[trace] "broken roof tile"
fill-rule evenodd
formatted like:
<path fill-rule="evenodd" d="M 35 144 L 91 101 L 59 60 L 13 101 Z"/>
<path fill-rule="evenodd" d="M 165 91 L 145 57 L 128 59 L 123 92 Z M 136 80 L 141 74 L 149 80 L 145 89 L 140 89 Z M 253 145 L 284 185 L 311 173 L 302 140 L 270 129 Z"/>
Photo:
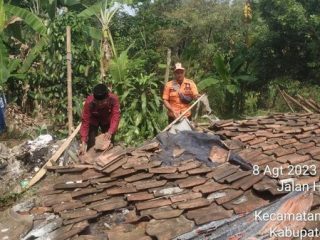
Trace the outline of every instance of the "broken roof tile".
<path fill-rule="evenodd" d="M 172 186 L 174 187 L 169 186 L 165 186 L 159 189 L 153 190 L 153 193 L 155 197 L 161 197 L 169 195 L 171 195 L 179 193 L 186 191 L 185 190 L 178 187 Z"/>
<path fill-rule="evenodd" d="M 110 197 L 105 190 L 104 192 L 103 192 L 96 194 L 83 197 L 82 196 L 79 200 L 84 203 L 89 203 L 97 201 L 104 199 L 106 199 Z"/>
<path fill-rule="evenodd" d="M 293 148 L 284 148 L 280 147 L 278 148 L 273 150 L 273 154 L 274 153 L 276 157 L 280 157 L 286 155 L 288 155 L 296 152 L 297 151 Z"/>
<path fill-rule="evenodd" d="M 98 193 L 103 191 L 103 189 L 91 188 L 86 188 L 84 189 L 83 189 L 76 191 L 71 192 L 71 194 L 72 198 L 76 198 L 82 196 L 91 194 Z"/>
<path fill-rule="evenodd" d="M 252 146 L 252 145 L 256 145 L 262 143 L 263 143 L 268 139 L 265 137 L 258 137 L 246 143 L 248 144 Z"/>
<path fill-rule="evenodd" d="M 146 170 L 146 171 L 151 168 L 155 167 L 159 167 L 162 163 L 161 161 L 150 161 L 150 162 L 146 164 L 142 164 L 134 166 L 134 169 L 137 170 Z"/>
<path fill-rule="evenodd" d="M 75 183 L 59 183 L 54 185 L 53 187 L 58 190 L 63 189 L 71 189 L 80 188 L 84 188 L 89 186 L 90 182 L 86 181 L 87 182 Z"/>
<path fill-rule="evenodd" d="M 223 163 L 226 162 L 229 154 L 229 151 L 221 147 L 214 145 L 211 149 L 209 155 L 209 159 L 213 162 L 219 163 Z"/>
<path fill-rule="evenodd" d="M 213 179 L 215 179 L 217 181 L 221 179 L 231 175 L 236 172 L 239 171 L 239 166 L 236 166 L 229 164 L 229 166 L 225 166 L 224 168 L 219 169 L 219 171 L 216 170 L 218 169 L 214 169 L 214 171 L 212 175 L 213 175 Z M 222 170 L 224 171 L 221 171 Z"/>
<path fill-rule="evenodd" d="M 310 156 L 308 155 L 303 155 L 295 154 L 296 153 L 292 154 L 280 157 L 281 158 L 277 158 L 277 161 L 284 163 L 289 162 L 291 164 L 295 164 L 299 163 L 304 162 L 310 159 Z"/>
<path fill-rule="evenodd" d="M 43 200 L 43 206 L 48 207 L 50 207 L 54 205 L 59 204 L 63 202 L 67 202 L 72 201 L 72 198 L 71 193 L 61 193 L 63 194 L 58 194 L 46 196 Z"/>

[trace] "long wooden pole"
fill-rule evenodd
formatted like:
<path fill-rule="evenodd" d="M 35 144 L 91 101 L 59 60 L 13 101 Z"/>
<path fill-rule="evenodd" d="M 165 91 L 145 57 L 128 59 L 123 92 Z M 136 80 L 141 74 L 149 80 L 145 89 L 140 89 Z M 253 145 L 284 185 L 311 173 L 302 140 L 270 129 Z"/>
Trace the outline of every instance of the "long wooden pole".
<path fill-rule="evenodd" d="M 290 109 L 293 113 L 294 111 L 288 100 L 286 98 L 280 88 L 278 88 L 279 91 L 282 97 L 285 101 L 287 105 Z"/>
<path fill-rule="evenodd" d="M 80 123 L 75 130 L 73 132 L 60 147 L 46 163 L 37 173 L 30 181 L 27 187 L 28 188 L 29 188 L 35 184 L 46 174 L 47 170 L 46 168 L 53 165 L 53 163 L 57 161 L 62 154 L 68 147 L 74 138 L 78 133 L 80 129 L 81 125 Z"/>
<path fill-rule="evenodd" d="M 196 104 L 206 95 L 204 94 L 202 95 L 187 109 L 182 113 L 180 114 L 178 118 L 177 118 L 170 124 L 164 129 L 161 131 L 163 132 L 167 131 L 169 129 L 176 123 L 188 112 L 195 106 L 196 106 Z"/>
<path fill-rule="evenodd" d="M 168 82 L 169 78 L 170 69 L 171 61 L 171 50 L 169 47 L 167 50 L 167 61 L 166 65 L 165 80 L 165 84 Z"/>
<path fill-rule="evenodd" d="M 71 135 L 74 128 L 73 123 L 73 117 L 72 94 L 72 68 L 71 63 L 72 59 L 71 48 L 71 27 L 69 26 L 68 25 L 66 29 L 67 41 L 67 86 L 68 110 L 68 130 L 69 136 Z"/>
<path fill-rule="evenodd" d="M 307 112 L 310 113 L 312 113 L 312 111 L 300 103 L 284 91 L 283 90 L 284 95 L 293 102 L 297 105 L 299 106 Z"/>

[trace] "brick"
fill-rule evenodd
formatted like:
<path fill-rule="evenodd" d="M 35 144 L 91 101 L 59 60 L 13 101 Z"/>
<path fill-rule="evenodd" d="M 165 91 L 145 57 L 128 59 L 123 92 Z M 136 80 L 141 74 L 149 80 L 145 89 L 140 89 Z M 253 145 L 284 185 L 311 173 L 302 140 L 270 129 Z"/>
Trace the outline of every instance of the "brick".
<path fill-rule="evenodd" d="M 148 209 L 161 207 L 163 206 L 167 206 L 171 204 L 171 201 L 167 199 L 156 199 L 158 200 L 154 200 L 142 202 L 137 203 L 136 206 L 137 210 L 143 210 Z"/>
<path fill-rule="evenodd" d="M 138 201 L 149 200 L 154 198 L 154 195 L 147 192 L 140 192 L 136 193 L 132 193 L 127 195 L 127 200 L 130 201 Z"/>
<path fill-rule="evenodd" d="M 198 198 L 196 199 L 186 201 L 188 202 L 179 203 L 178 206 L 179 209 L 190 209 L 202 207 L 210 205 L 209 199 L 208 201 L 206 198 Z"/>
<path fill-rule="evenodd" d="M 198 177 L 189 177 L 189 178 L 181 180 L 178 180 L 177 183 L 179 186 L 179 187 L 183 188 L 187 188 L 195 186 L 200 185 L 206 182 L 207 180 L 206 178 Z"/>

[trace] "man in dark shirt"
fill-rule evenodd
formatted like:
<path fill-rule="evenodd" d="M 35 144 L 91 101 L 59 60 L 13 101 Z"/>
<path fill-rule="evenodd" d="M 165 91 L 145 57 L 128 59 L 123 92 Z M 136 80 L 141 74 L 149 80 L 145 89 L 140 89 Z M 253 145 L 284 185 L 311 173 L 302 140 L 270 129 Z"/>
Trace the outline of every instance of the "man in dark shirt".
<path fill-rule="evenodd" d="M 109 92 L 107 86 L 104 84 L 97 84 L 93 90 L 93 94 L 87 97 L 83 110 L 82 117 L 82 123 L 80 131 L 81 139 L 82 143 L 80 149 L 80 155 L 83 154 L 95 144 L 95 138 L 98 134 L 99 127 L 101 128 L 101 132 L 105 134 L 105 139 L 113 141 L 114 134 L 116 133 L 120 120 L 120 105 L 118 97 L 114 94 Z"/>

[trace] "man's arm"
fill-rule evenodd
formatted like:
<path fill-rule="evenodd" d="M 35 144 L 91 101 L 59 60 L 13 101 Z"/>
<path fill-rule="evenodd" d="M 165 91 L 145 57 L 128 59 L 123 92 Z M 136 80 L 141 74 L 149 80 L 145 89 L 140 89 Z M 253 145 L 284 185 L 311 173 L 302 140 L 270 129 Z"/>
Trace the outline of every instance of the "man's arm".
<path fill-rule="evenodd" d="M 114 103 L 112 107 L 111 114 L 110 126 L 107 133 L 111 136 L 112 135 L 117 131 L 120 120 L 121 115 L 120 112 L 120 104 L 119 99 L 116 95 L 114 98 Z"/>
<path fill-rule="evenodd" d="M 80 134 L 82 143 L 86 143 L 88 139 L 88 135 L 90 122 L 90 104 L 88 100 L 89 99 L 87 99 L 83 108 L 82 117 L 82 124 L 80 130 Z"/>

